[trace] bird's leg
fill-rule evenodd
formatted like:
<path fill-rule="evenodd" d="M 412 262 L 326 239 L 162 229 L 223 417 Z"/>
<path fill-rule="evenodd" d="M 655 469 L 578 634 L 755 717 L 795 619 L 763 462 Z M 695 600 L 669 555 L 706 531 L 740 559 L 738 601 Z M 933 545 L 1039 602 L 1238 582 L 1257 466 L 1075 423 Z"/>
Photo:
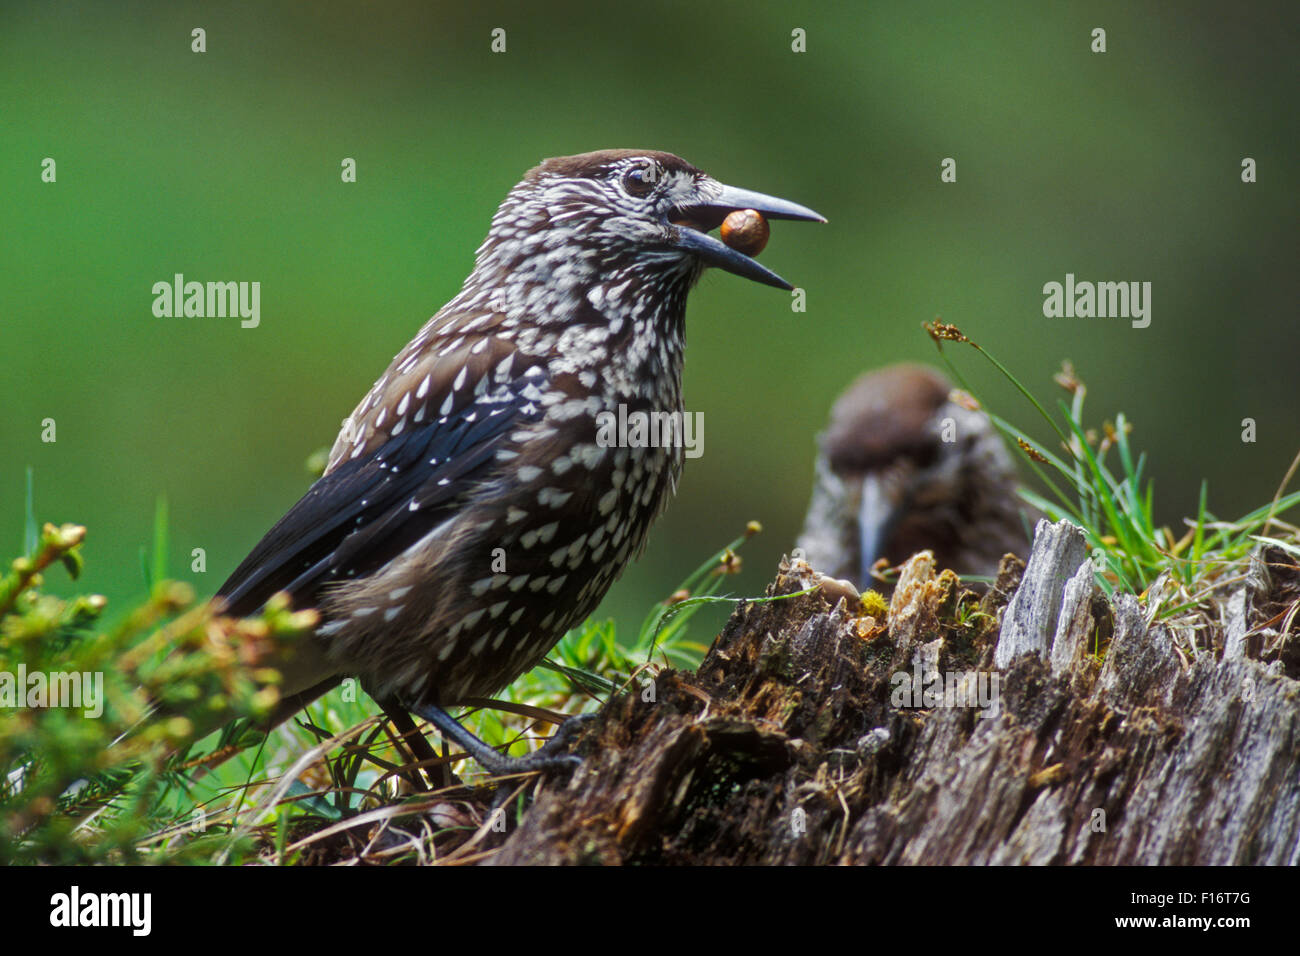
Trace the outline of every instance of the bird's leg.
<path fill-rule="evenodd" d="M 442 708 L 430 703 L 409 707 L 412 713 L 433 723 L 445 737 L 461 747 L 482 766 L 494 775 L 507 775 L 565 767 L 575 768 L 583 762 L 577 755 L 560 753 L 567 745 L 576 731 L 594 715 L 581 715 L 567 719 L 551 739 L 539 750 L 523 758 L 514 758 L 504 755 L 477 738 Z"/>
<path fill-rule="evenodd" d="M 414 760 L 423 766 L 435 788 L 445 788 L 460 783 L 451 771 L 449 762 L 439 757 L 423 734 L 419 731 L 406 708 L 396 701 L 380 701 L 382 709 L 393 724 L 398 734 L 399 740 L 409 747 Z"/>

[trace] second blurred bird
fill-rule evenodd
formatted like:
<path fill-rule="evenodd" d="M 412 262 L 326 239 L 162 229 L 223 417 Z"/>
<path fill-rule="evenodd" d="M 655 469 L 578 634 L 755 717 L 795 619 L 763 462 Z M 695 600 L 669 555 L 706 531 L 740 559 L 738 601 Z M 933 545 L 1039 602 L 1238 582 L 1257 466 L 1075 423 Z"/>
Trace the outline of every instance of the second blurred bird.
<path fill-rule="evenodd" d="M 926 548 L 934 553 L 938 569 L 950 568 L 962 576 L 994 576 L 1003 553 L 1028 554 L 1014 465 L 1000 436 L 985 413 L 952 400 L 952 385 L 942 374 L 926 366 L 902 363 L 868 373 L 856 380 L 833 405 L 828 428 L 819 438 L 813 494 L 798 545 L 814 569 L 835 578 L 849 579 L 862 589 L 879 586 L 870 571 L 880 557 L 895 565 Z"/>

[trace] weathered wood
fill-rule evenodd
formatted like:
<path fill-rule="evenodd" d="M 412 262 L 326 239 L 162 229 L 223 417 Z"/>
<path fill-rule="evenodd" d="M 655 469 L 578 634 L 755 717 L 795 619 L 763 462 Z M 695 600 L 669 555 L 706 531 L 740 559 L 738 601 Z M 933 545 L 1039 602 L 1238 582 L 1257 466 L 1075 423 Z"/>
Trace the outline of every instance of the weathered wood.
<path fill-rule="evenodd" d="M 1081 534 L 1042 522 L 1027 566 L 1008 558 L 994 587 L 979 600 L 922 553 L 905 566 L 885 623 L 864 615 L 860 603 L 828 583 L 834 606 L 819 593 L 738 607 L 695 674 L 670 671 L 612 702 L 577 747 L 587 762 L 567 781 L 550 781 L 493 859 L 498 863 L 974 863 L 1295 864 L 1300 862 L 1300 672 L 1294 618 L 1285 618 L 1286 601 L 1300 591 L 1300 568 L 1272 553 L 1241 597 L 1225 595 L 1224 629 L 1188 644 L 1127 595 L 1108 602 L 1096 588 Z M 813 568 L 784 562 L 768 595 L 791 594 L 820 582 Z M 937 669 L 949 697 L 905 700 L 918 675 L 929 680 Z M 977 687 L 997 690 L 995 703 L 978 707 Z"/>
<path fill-rule="evenodd" d="M 1088 559 L 1083 534 L 1076 526 L 1064 520 L 1055 524 L 1040 519 L 1023 580 L 1006 610 L 993 664 L 1000 669 L 1006 668 L 1019 654 L 1027 652 L 1046 653 L 1060 629 L 1066 585 L 1076 578 Z M 1068 657 L 1073 649 L 1063 648 L 1060 657 Z M 1067 620 L 1076 611 L 1072 605 L 1066 613 Z M 1072 591 L 1072 597 L 1076 604 L 1080 597 Z M 1090 592 L 1091 576 L 1087 580 Z"/>

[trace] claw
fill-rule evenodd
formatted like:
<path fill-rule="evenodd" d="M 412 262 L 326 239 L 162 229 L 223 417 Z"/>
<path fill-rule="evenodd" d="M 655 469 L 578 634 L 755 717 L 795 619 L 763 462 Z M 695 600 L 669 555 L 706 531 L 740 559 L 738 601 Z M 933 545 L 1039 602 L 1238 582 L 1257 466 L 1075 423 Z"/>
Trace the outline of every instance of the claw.
<path fill-rule="evenodd" d="M 433 723 L 447 738 L 461 747 L 492 775 L 501 776 L 564 768 L 577 769 L 583 762 L 582 758 L 572 754 L 556 753 L 565 747 L 579 729 L 597 715 L 592 714 L 576 715 L 565 720 L 546 744 L 533 754 L 520 758 L 513 758 L 502 754 L 479 739 L 441 708 L 433 705 L 420 705 L 407 708 L 413 713 Z"/>

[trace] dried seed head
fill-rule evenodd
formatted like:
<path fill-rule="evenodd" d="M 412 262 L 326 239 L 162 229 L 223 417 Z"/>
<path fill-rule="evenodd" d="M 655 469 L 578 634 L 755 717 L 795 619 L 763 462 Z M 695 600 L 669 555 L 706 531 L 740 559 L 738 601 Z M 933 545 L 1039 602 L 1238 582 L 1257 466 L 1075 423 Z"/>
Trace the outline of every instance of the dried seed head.
<path fill-rule="evenodd" d="M 935 342 L 950 341 L 963 343 L 971 341 L 954 325 L 945 323 L 937 320 L 931 323 L 922 323 L 923 327 Z"/>
<path fill-rule="evenodd" d="M 1049 460 L 1045 457 L 1024 439 L 1017 437 L 1017 443 L 1022 452 L 1034 461 L 1040 463 L 1047 463 Z"/>
<path fill-rule="evenodd" d="M 767 244 L 770 234 L 770 228 L 765 218 L 757 211 L 750 209 L 733 211 L 724 220 L 721 226 L 720 235 L 723 242 L 732 249 L 752 257 L 760 254 Z"/>
<path fill-rule="evenodd" d="M 1083 388 L 1083 384 L 1079 379 L 1072 364 L 1069 360 L 1063 360 L 1061 370 L 1053 376 L 1054 381 L 1062 388 L 1072 394 Z"/>

